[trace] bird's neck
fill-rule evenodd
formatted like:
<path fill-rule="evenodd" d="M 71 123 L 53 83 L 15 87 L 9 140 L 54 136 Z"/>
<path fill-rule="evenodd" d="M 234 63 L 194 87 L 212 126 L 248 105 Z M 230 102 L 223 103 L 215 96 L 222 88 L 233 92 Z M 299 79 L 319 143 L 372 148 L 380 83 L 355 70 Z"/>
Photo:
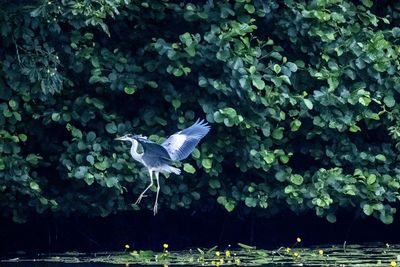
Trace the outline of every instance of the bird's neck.
<path fill-rule="evenodd" d="M 141 153 L 140 155 L 137 151 L 138 146 L 138 142 L 137 141 L 133 139 L 132 141 L 131 139 L 132 147 L 131 145 L 131 149 L 130 151 L 132 156 L 135 160 L 140 161 L 141 157 Z"/>

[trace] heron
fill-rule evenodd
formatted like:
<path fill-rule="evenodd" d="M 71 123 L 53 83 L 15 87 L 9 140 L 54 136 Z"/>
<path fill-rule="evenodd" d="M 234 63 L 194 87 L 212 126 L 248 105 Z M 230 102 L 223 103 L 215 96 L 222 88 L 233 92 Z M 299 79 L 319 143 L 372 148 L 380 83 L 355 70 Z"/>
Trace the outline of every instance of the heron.
<path fill-rule="evenodd" d="M 158 200 L 160 188 L 159 179 L 159 173 L 173 173 L 179 175 L 181 170 L 171 165 L 174 162 L 181 161 L 187 158 L 192 152 L 204 136 L 209 132 L 210 128 L 209 124 L 203 120 L 197 119 L 195 123 L 189 127 L 175 133 L 170 136 L 162 143 L 158 144 L 150 140 L 146 136 L 127 134 L 121 137 L 114 138 L 115 140 L 131 142 L 131 146 L 130 153 L 133 159 L 146 167 L 148 171 L 150 179 L 150 183 L 139 196 L 135 204 L 139 204 L 147 191 L 153 186 L 153 173 L 157 183 L 156 197 L 153 209 L 154 215 L 156 215 L 158 207 Z M 143 147 L 142 152 L 138 152 L 139 143 Z"/>

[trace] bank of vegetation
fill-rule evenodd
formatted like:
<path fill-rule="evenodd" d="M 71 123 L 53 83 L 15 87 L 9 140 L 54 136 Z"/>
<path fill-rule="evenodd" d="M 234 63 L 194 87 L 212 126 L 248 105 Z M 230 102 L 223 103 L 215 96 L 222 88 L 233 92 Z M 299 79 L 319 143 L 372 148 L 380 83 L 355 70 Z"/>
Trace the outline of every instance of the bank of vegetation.
<path fill-rule="evenodd" d="M 149 135 L 151 140 L 158 142 L 175 131 L 189 125 L 198 118 L 205 118 L 212 126 L 212 131 L 186 162 L 182 164 L 183 174 L 163 180 L 161 186 L 160 211 L 186 209 L 208 211 L 222 208 L 241 215 L 255 210 L 260 216 L 268 216 L 289 209 L 299 213 L 311 210 L 335 223 L 337 212 L 347 209 L 364 216 L 374 216 L 386 223 L 391 223 L 399 201 L 400 173 L 398 156 L 400 147 L 399 101 L 400 83 L 399 70 L 400 4 L 393 1 L 349 0 L 279 1 L 238 0 L 234 1 L 134 1 L 126 0 L 110 1 L 51 0 L 0 2 L 0 213 L 21 223 L 34 213 L 49 213 L 63 215 L 82 213 L 98 216 L 128 210 L 151 209 L 152 201 L 143 201 L 140 207 L 132 204 L 147 184 L 147 172 L 130 158 L 127 147 L 113 139 L 128 132 Z"/>

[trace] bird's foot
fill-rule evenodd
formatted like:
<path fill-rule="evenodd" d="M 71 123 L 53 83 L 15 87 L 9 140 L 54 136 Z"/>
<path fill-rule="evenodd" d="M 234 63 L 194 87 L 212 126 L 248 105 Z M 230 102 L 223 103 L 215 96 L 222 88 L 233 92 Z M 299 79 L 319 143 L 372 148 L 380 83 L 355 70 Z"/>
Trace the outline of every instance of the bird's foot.
<path fill-rule="evenodd" d="M 155 204 L 153 208 L 154 215 L 156 215 L 158 210 L 158 204 Z"/>
<path fill-rule="evenodd" d="M 139 204 L 141 201 L 143 197 L 147 197 L 147 195 L 141 194 L 138 198 L 136 202 L 135 201 L 135 205 Z"/>

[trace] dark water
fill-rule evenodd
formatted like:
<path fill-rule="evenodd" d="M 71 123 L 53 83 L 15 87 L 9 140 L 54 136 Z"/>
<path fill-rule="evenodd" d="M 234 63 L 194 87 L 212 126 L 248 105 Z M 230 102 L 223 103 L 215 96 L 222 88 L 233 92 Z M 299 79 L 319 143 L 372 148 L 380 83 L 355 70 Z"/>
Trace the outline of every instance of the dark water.
<path fill-rule="evenodd" d="M 127 264 L 123 264 L 101 263 L 65 263 L 43 262 L 8 262 L 6 263 L 0 263 L 0 267 L 56 267 L 98 267 L 114 267 L 125 266 L 123 267 L 132 266 L 143 266 L 148 267 L 163 266 L 161 265 L 151 265 Z M 267 264 L 269 265 L 260 265 L 263 267 L 268 267 L 277 266 L 275 265 L 271 265 Z M 194 267 L 194 265 L 178 265 L 181 266 L 190 267 Z M 281 267 L 289 267 L 293 265 L 291 265 L 278 265 Z M 307 267 L 307 265 L 302 265 L 303 267 Z"/>
<path fill-rule="evenodd" d="M 125 264 L 121 264 L 101 263 L 68 263 L 48 262 L 36 262 L 31 261 L 27 262 L 6 262 L 0 263 L 0 267 L 53 267 L 93 267 L 97 266 L 102 267 L 107 267 L 126 266 Z M 134 265 L 129 265 L 132 266 Z"/>
<path fill-rule="evenodd" d="M 381 244 L 358 245 L 354 244 L 350 245 L 338 245 L 303 247 L 300 241 L 289 247 L 281 247 L 270 250 L 257 249 L 253 247 L 242 244 L 238 244 L 241 248 L 233 250 L 220 250 L 216 247 L 208 249 L 196 249 L 179 251 L 159 252 L 147 251 L 113 252 L 99 252 L 95 254 L 70 253 L 48 256 L 43 255 L 35 258 L 13 258 L 6 260 L 0 260 L 0 267 L 26 267 L 30 266 L 35 267 L 62 267 L 66 266 L 71 267 L 90 267 L 99 266 L 103 267 L 122 266 L 189 266 L 207 266 L 211 267 L 226 266 L 251 266 L 274 267 L 305 266 L 340 266 L 377 267 L 398 266 L 400 259 L 400 244 Z"/>
<path fill-rule="evenodd" d="M 40 262 L 28 261 L 26 262 L 8 262 L 0 263 L 0 267 L 116 267 L 125 266 L 123 267 L 132 266 L 142 266 L 151 267 L 158 266 L 158 267 L 161 265 L 150 265 L 128 264 L 124 264 L 102 263 L 97 263 L 93 262 L 87 263 L 68 263 L 46 262 Z M 181 266 L 190 267 L 194 267 L 191 265 L 179 265 Z M 280 265 L 282 266 L 280 267 L 286 267 L 284 266 Z"/>
<path fill-rule="evenodd" d="M 88 263 L 70 263 L 50 262 L 39 262 L 29 261 L 27 262 L 6 262 L 0 263 L 0 266 L 9 267 L 66 267 L 70 267 L 74 266 L 79 267 L 92 267 L 97 266 L 101 267 L 122 266 L 127 266 L 124 264 L 100 263 L 86 262 Z"/>
<path fill-rule="evenodd" d="M 104 218 L 88 218 L 76 216 L 69 218 L 37 217 L 24 224 L 17 224 L 0 219 L 0 256 L 6 256 L 17 251 L 23 251 L 27 254 L 33 254 L 46 253 L 51 254 L 69 251 L 77 251 L 91 253 L 99 251 L 124 251 L 124 244 L 129 244 L 133 249 L 140 250 L 150 249 L 156 251 L 162 250 L 163 242 L 169 244 L 171 250 L 179 250 L 196 247 L 211 247 L 218 245 L 221 249 L 230 244 L 233 246 L 239 242 L 269 249 L 291 245 L 297 236 L 302 237 L 305 246 L 324 244 L 343 244 L 344 240 L 349 244 L 357 244 L 369 242 L 400 243 L 400 236 L 392 233 L 400 233 L 400 223 L 385 225 L 375 218 L 355 218 L 354 214 L 338 214 L 338 222 L 334 224 L 328 222 L 323 218 L 318 218 L 311 214 L 300 216 L 290 213 L 268 218 L 259 217 L 248 215 L 239 219 L 233 215 L 222 212 L 213 214 L 182 212 L 163 212 L 154 217 L 153 212 L 124 213 Z M 400 222 L 400 213 L 395 217 L 395 222 Z"/>

